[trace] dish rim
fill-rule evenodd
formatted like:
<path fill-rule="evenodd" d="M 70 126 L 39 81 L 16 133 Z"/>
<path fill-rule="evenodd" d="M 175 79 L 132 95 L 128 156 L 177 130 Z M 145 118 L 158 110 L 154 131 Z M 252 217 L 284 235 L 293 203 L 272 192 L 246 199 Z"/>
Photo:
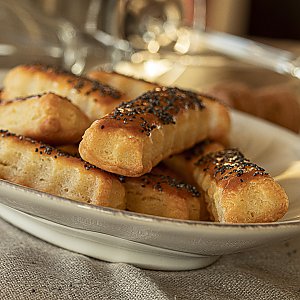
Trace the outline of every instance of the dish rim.
<path fill-rule="evenodd" d="M 182 220 L 156 216 L 116 209 L 114 208 L 98 206 L 91 204 L 80 202 L 70 199 L 58 196 L 53 195 L 48 193 L 39 191 L 31 188 L 7 181 L 7 180 L 0 179 L 0 190 L 2 185 L 6 185 L 10 186 L 14 189 L 28 193 L 33 194 L 41 198 L 45 197 L 49 200 L 54 201 L 60 205 L 70 205 L 74 208 L 77 207 L 88 210 L 90 209 L 95 210 L 101 213 L 115 217 L 125 218 L 128 220 L 133 220 L 141 222 L 150 222 L 165 223 L 169 225 L 188 226 L 194 226 L 192 227 L 203 226 L 221 228 L 251 228 L 264 227 L 262 228 L 290 226 L 300 225 L 300 220 L 293 220 L 279 221 L 267 223 L 221 223 L 208 221 L 204 221 Z M 18 209 L 16 210 L 23 211 Z M 31 214 L 26 212 L 24 213 Z M 9 205 L 3 204 L 7 206 Z M 34 214 L 31 215 L 35 216 Z"/>

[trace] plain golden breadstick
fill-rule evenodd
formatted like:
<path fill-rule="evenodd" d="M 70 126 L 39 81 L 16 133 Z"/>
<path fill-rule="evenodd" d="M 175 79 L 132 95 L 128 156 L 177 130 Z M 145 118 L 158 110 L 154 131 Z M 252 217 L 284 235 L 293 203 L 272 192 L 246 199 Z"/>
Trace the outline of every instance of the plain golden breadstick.
<path fill-rule="evenodd" d="M 101 82 L 109 85 L 125 93 L 129 99 L 133 99 L 139 96 L 147 91 L 152 90 L 155 88 L 159 87 L 159 85 L 155 83 L 151 83 L 146 81 L 121 74 L 114 72 L 106 72 L 102 70 L 94 70 L 87 73 L 87 77 Z"/>
<path fill-rule="evenodd" d="M 44 145 L 23 136 L 14 135 L 4 130 L 0 130 L 0 178 L 44 192 L 78 201 L 97 205 L 123 209 L 125 208 L 125 190 L 118 178 L 87 163 L 78 158 L 69 155 L 47 145 Z"/>
<path fill-rule="evenodd" d="M 51 93 L 47 93 L 42 95 L 31 96 L 24 98 L 19 98 L 12 101 L 0 103 L 0 128 L 8 130 L 15 133 L 27 136 L 40 141 L 53 145 L 75 143 L 80 141 L 84 132 L 90 126 L 90 121 L 84 113 L 67 99 Z"/>
<path fill-rule="evenodd" d="M 95 121 L 85 133 L 79 147 L 80 156 L 87 161 L 105 170 L 122 175 L 134 177 L 140 176 L 148 172 L 163 159 L 191 147 L 198 142 L 207 138 L 218 140 L 227 140 L 230 126 L 229 114 L 226 108 L 216 101 L 208 97 L 176 88 L 157 88 L 127 103 L 123 103 L 111 113 L 99 120 Z"/>
<path fill-rule="evenodd" d="M 236 149 L 224 149 L 226 150 L 208 154 L 199 160 L 196 164 L 194 175 L 195 179 L 200 187 L 204 190 L 207 204 L 209 210 L 212 214 L 215 221 L 233 223 L 246 223 L 269 222 L 275 221 L 281 218 L 287 212 L 288 206 L 288 199 L 286 194 L 282 187 L 262 168 L 251 162 L 247 159 Z"/>
<path fill-rule="evenodd" d="M 10 70 L 4 79 L 4 89 L 2 94 L 2 98 L 4 101 L 19 97 L 23 97 L 48 92 L 52 92 L 61 96 L 66 97 L 74 104 L 80 108 L 89 118 L 92 122 L 97 119 L 110 112 L 123 101 L 123 94 L 115 89 L 105 84 L 82 77 L 76 76 L 68 72 L 52 67 L 37 64 L 35 65 L 21 65 Z"/>
<path fill-rule="evenodd" d="M 151 172 L 135 178 L 131 177 L 126 177 L 120 176 L 121 181 L 125 185 L 126 195 L 127 210 L 135 212 L 158 216 L 178 219 L 195 220 L 200 220 L 200 200 L 202 196 L 194 186 L 187 184 L 168 175 L 169 172 L 157 167 Z"/>

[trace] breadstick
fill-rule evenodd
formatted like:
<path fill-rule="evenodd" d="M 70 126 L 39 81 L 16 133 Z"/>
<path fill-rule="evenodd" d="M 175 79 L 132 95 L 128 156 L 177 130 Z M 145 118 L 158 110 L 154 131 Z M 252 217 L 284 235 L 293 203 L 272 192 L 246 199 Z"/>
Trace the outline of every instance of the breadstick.
<path fill-rule="evenodd" d="M 136 178 L 120 176 L 119 178 L 126 191 L 126 209 L 130 211 L 169 218 L 192 220 L 200 220 L 200 216 L 202 211 L 202 206 L 200 205 L 204 200 L 204 193 L 199 193 L 195 187 L 180 180 L 173 171 L 163 165 L 159 165 L 152 170 L 152 172 Z M 77 145 L 66 145 L 59 147 L 59 149 L 73 155 L 79 155 Z"/>
<path fill-rule="evenodd" d="M 93 80 L 77 76 L 71 73 L 52 67 L 37 64 L 35 65 L 21 65 L 10 70 L 4 79 L 4 88 L 2 96 L 3 101 L 8 100 L 18 97 L 24 97 L 36 94 L 41 94 L 47 92 L 52 92 L 64 97 L 67 97 L 71 102 L 77 106 L 88 116 L 91 121 L 95 120 L 110 112 L 124 100 L 122 93 L 109 86 Z"/>
<path fill-rule="evenodd" d="M 44 192 L 63 197 L 82 202 L 122 209 L 126 207 L 125 200 L 125 190 L 118 178 L 99 169 L 83 161 L 79 158 L 73 157 L 47 145 L 44 145 L 23 136 L 16 135 L 4 130 L 0 130 L 0 178 Z"/>
<path fill-rule="evenodd" d="M 195 168 L 194 164 L 201 158 L 205 155 L 211 152 L 216 152 L 224 149 L 224 146 L 219 143 L 208 140 L 204 140 L 191 148 L 185 151 L 178 154 L 172 155 L 168 158 L 164 159 L 163 163 L 170 169 L 186 182 L 197 187 L 197 183 L 194 178 L 193 173 Z"/>
<path fill-rule="evenodd" d="M 155 83 L 151 83 L 144 80 L 139 79 L 114 72 L 106 72 L 102 70 L 94 70 L 87 73 L 87 77 L 101 82 L 109 85 L 125 93 L 129 99 L 133 99 L 139 96 L 147 91 L 152 90 L 155 88 L 159 87 L 159 85 Z"/>
<path fill-rule="evenodd" d="M 78 149 L 78 144 L 67 144 L 69 145 L 65 145 L 57 146 L 56 148 L 61 151 L 69 154 L 72 156 L 79 157 L 80 159 L 80 155 Z"/>
<path fill-rule="evenodd" d="M 174 153 L 178 153 L 207 138 L 218 140 L 227 140 L 230 124 L 228 111 L 223 105 L 208 97 L 176 88 L 157 88 L 127 103 L 123 103 L 112 112 L 101 119 L 94 122 L 84 135 L 79 147 L 80 156 L 87 161 L 105 170 L 122 175 L 133 177 L 138 177 L 148 172 L 163 159 Z"/>
<path fill-rule="evenodd" d="M 214 217 L 215 221 L 233 223 L 246 223 L 269 222 L 275 221 L 281 218 L 287 212 L 288 206 L 288 199 L 286 194 L 282 187 L 262 168 L 251 162 L 247 159 L 236 149 L 224 149 L 226 150 L 208 154 L 195 163 L 194 177 L 198 184 L 204 191 L 208 208 Z"/>
<path fill-rule="evenodd" d="M 174 172 L 184 181 L 198 188 L 200 192 L 204 195 L 204 194 L 201 188 L 197 183 L 194 178 L 195 163 L 202 157 L 210 152 L 214 152 L 225 149 L 221 144 L 207 140 L 206 140 L 197 144 L 193 147 L 181 153 L 173 155 L 163 161 L 166 166 Z M 206 206 L 205 197 L 200 197 L 200 204 L 201 208 L 200 213 L 200 220 L 206 221 L 213 219 L 213 215 L 212 217 Z"/>
<path fill-rule="evenodd" d="M 127 210 L 135 212 L 158 216 L 170 218 L 192 220 L 200 220 L 200 200 L 203 195 L 193 186 L 171 177 L 169 174 L 160 168 L 156 167 L 149 173 L 137 178 L 120 176 L 120 180 L 125 185 L 126 195 Z"/>
<path fill-rule="evenodd" d="M 54 145 L 73 143 L 79 142 L 84 132 L 89 127 L 90 122 L 86 115 L 77 107 L 68 100 L 52 93 L 47 93 L 42 95 L 31 96 L 24 98 L 19 98 L 12 101 L 0 103 L 0 128 L 8 130 L 15 133 L 27 136 L 40 141 Z"/>

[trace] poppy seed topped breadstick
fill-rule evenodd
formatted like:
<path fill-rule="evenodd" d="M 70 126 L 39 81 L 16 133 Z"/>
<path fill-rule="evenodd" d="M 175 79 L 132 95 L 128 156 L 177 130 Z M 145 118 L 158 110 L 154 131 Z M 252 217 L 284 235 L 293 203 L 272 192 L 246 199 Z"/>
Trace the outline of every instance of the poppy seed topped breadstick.
<path fill-rule="evenodd" d="M 226 108 L 218 102 L 208 97 L 176 88 L 156 88 L 129 102 L 121 104 L 111 113 L 96 121 L 87 129 L 79 146 L 79 152 L 83 159 L 103 169 L 117 174 L 134 177 L 140 176 L 148 172 L 163 159 L 174 153 L 178 153 L 207 138 L 218 140 L 227 140 L 230 126 L 229 114 Z"/>
<path fill-rule="evenodd" d="M 137 178 L 120 176 L 120 180 L 125 185 L 126 195 L 127 210 L 146 214 L 178 219 L 195 220 L 200 220 L 200 213 L 202 208 L 200 202 L 203 195 L 193 186 L 185 183 L 172 177 L 163 169 L 159 167 L 155 167 L 151 172 Z"/>
<path fill-rule="evenodd" d="M 192 147 L 185 151 L 178 154 L 173 155 L 162 162 L 180 178 L 181 178 L 186 182 L 197 187 L 201 192 L 202 188 L 198 184 L 194 178 L 195 162 L 196 162 L 205 155 L 211 152 L 219 151 L 224 149 L 224 146 L 219 143 L 213 142 L 209 140 L 205 140 Z M 201 197 L 200 200 L 201 209 L 200 214 L 200 220 L 208 220 L 213 219 L 208 210 L 205 201 L 205 197 Z"/>
<path fill-rule="evenodd" d="M 287 212 L 288 206 L 288 199 L 286 194 L 282 187 L 262 168 L 246 159 L 243 154 L 236 149 L 226 149 L 221 151 L 210 153 L 203 157 L 195 163 L 194 178 L 205 193 L 205 197 L 208 209 L 212 214 L 215 221 L 233 223 L 246 223 L 269 222 L 275 221 L 281 218 Z"/>
<path fill-rule="evenodd" d="M 172 155 L 164 160 L 163 163 L 171 170 L 186 182 L 193 185 L 198 186 L 194 178 L 193 174 L 195 166 L 194 164 L 201 158 L 211 152 L 216 152 L 224 149 L 224 146 L 219 143 L 211 141 L 207 139 L 202 141 L 194 146 L 178 154 Z"/>
<path fill-rule="evenodd" d="M 126 205 L 125 200 L 125 192 L 124 188 L 117 177 L 99 169 L 78 158 L 58 150 L 48 145 L 42 144 L 34 140 L 20 135 L 16 135 L 5 130 L 0 130 L 0 178 L 8 181 L 26 186 L 44 192 L 74 200 L 91 204 L 116 208 L 120 209 L 124 209 Z"/>
<path fill-rule="evenodd" d="M 5 101 L 18 97 L 23 97 L 48 92 L 52 92 L 63 97 L 67 97 L 70 101 L 81 109 L 89 118 L 91 122 L 110 112 L 124 100 L 122 93 L 107 85 L 87 78 L 78 76 L 63 70 L 53 67 L 37 64 L 31 65 L 20 65 L 10 70 L 4 79 L 4 87 L 2 95 L 2 100 Z"/>

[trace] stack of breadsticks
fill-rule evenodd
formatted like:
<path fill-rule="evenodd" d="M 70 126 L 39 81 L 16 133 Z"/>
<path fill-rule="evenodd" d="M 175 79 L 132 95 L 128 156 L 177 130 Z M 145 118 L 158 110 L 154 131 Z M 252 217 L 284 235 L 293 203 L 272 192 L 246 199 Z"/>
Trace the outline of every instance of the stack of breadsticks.
<path fill-rule="evenodd" d="M 227 148 L 230 129 L 230 118 L 227 108 L 216 100 L 208 96 L 176 88 L 164 87 L 118 74 L 99 71 L 90 72 L 86 77 L 80 77 L 55 68 L 41 65 L 21 65 L 11 70 L 4 80 L 0 106 L 0 178 L 52 194 L 83 202 L 164 217 L 189 220 L 206 220 L 235 223 L 270 222 L 280 219 L 288 210 L 288 200 L 285 192 L 264 169 L 249 161 L 236 149 Z"/>

